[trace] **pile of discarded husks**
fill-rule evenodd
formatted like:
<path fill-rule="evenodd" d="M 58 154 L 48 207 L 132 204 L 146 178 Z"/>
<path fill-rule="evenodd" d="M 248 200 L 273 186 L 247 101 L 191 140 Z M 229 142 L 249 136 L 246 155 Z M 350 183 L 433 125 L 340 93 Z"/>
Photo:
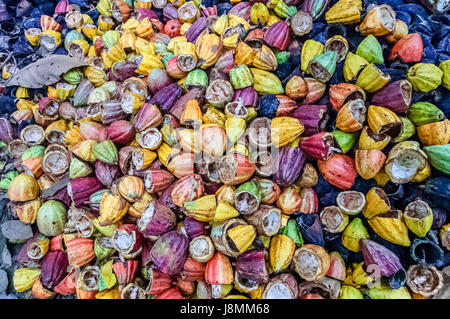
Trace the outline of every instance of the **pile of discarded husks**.
<path fill-rule="evenodd" d="M 24 298 L 48 299 L 71 295 L 81 299 L 253 298 L 322 299 L 437 298 L 448 293 L 443 282 L 449 280 L 450 248 L 450 120 L 450 20 L 446 1 L 423 0 L 420 4 L 397 0 L 376 1 L 346 0 L 261 0 L 248 2 L 213 0 L 114 0 L 0 1 L 0 57 L 3 83 L 0 89 L 1 196 L 0 293 L 6 291 Z M 8 265 L 3 258 L 13 251 Z"/>

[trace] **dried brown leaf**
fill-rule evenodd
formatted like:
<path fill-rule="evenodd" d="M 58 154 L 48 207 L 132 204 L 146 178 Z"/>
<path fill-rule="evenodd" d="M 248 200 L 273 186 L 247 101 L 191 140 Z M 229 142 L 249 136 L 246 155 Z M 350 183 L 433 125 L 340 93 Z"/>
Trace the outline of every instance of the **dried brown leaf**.
<path fill-rule="evenodd" d="M 14 74 L 5 84 L 7 86 L 19 86 L 29 88 L 41 88 L 58 82 L 62 74 L 73 68 L 87 65 L 87 62 L 78 58 L 66 56 L 67 55 L 52 55 L 41 59 L 25 67 Z"/>

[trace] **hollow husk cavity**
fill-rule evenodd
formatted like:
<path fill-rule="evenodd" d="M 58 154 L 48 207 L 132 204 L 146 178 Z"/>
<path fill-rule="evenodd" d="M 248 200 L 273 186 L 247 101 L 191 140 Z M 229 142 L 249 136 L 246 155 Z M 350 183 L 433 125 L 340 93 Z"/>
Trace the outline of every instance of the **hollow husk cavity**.
<path fill-rule="evenodd" d="M 419 200 L 417 200 L 407 205 L 404 212 L 404 216 L 410 218 L 419 220 L 423 220 L 424 219 L 432 214 L 431 210 L 429 206 L 426 202 Z"/>
<path fill-rule="evenodd" d="M 80 274 L 77 282 L 80 288 L 85 291 L 94 291 L 98 290 L 98 282 L 100 275 L 100 270 L 98 266 L 87 266 Z"/>
<path fill-rule="evenodd" d="M 228 184 L 232 182 L 234 179 L 236 175 L 237 169 L 237 164 L 234 160 L 233 156 L 229 155 L 223 157 L 220 163 L 218 168 L 218 172 L 220 179 L 224 184 Z"/>
<path fill-rule="evenodd" d="M 129 258 L 132 258 L 131 253 L 136 256 L 137 254 L 141 252 L 141 250 L 137 252 L 133 252 L 136 242 L 136 233 L 134 232 L 129 232 L 125 229 L 118 229 L 114 231 L 113 240 L 113 244 L 115 249 L 123 256 L 125 256 Z"/>
<path fill-rule="evenodd" d="M 426 297 L 430 297 L 436 294 L 443 286 L 443 277 L 442 273 L 433 266 L 425 265 L 411 265 L 407 272 L 407 276 L 406 283 L 411 290 L 415 293 L 419 294 Z"/>
<path fill-rule="evenodd" d="M 337 53 L 337 63 L 338 63 L 342 62 L 345 58 L 349 48 L 348 42 L 343 37 L 339 36 L 335 36 L 331 38 L 325 43 L 325 47 L 324 50 L 327 51 L 333 51 Z"/>
<path fill-rule="evenodd" d="M 336 201 L 339 208 L 344 212 L 352 215 L 357 214 L 362 211 L 366 203 L 365 196 L 363 193 L 356 191 L 344 191 L 340 192 L 336 198 Z"/>
<path fill-rule="evenodd" d="M 426 154 L 421 151 L 417 142 L 404 141 L 398 144 L 390 151 L 385 167 L 385 171 L 389 176 L 392 182 L 401 184 L 406 183 L 412 180 L 418 172 L 424 169 L 426 165 Z"/>
<path fill-rule="evenodd" d="M 234 279 L 234 284 L 240 289 L 245 292 L 249 293 L 257 289 L 259 289 L 258 288 L 260 284 L 256 281 L 239 274 L 239 272 L 235 272 Z"/>
<path fill-rule="evenodd" d="M 154 149 L 158 147 L 162 140 L 162 135 L 158 129 L 154 128 L 150 128 L 145 130 L 138 133 L 136 138 L 139 145 L 144 148 L 149 149 Z"/>
<path fill-rule="evenodd" d="M 293 261 L 294 265 L 296 266 L 296 270 L 303 279 L 308 280 L 315 280 L 318 274 L 321 272 L 322 262 L 320 258 L 315 251 L 308 249 L 296 250 L 298 251 L 294 254 Z"/>
<path fill-rule="evenodd" d="M 263 151 L 256 154 L 255 158 L 256 172 L 261 176 L 268 177 L 272 175 L 275 171 L 272 161 L 273 158 L 270 151 Z"/>
<path fill-rule="evenodd" d="M 205 236 L 201 235 L 203 236 L 199 236 L 192 239 L 189 245 L 189 252 L 192 257 L 196 260 L 201 262 L 205 262 L 212 258 L 214 251 L 214 245 L 209 237 Z"/>
<path fill-rule="evenodd" d="M 77 219 L 75 227 L 79 235 L 84 238 L 88 238 L 91 237 L 94 232 L 95 228 L 93 224 L 94 215 L 87 213 L 82 213 Z"/>
<path fill-rule="evenodd" d="M 68 171 L 69 167 L 69 159 L 67 153 L 62 151 L 57 150 L 53 150 L 48 152 L 44 155 L 42 163 L 43 171 L 49 175 L 55 177 L 61 176 Z"/>
<path fill-rule="evenodd" d="M 260 117 L 255 119 L 250 123 L 248 131 L 249 137 L 250 142 L 256 145 L 263 147 L 268 147 L 271 143 L 271 119 L 264 117 Z"/>
<path fill-rule="evenodd" d="M 423 239 L 416 238 L 412 243 L 410 249 L 411 256 L 414 261 L 423 264 L 431 265 L 435 265 L 443 259 L 444 253 L 437 243 L 427 238 Z"/>
<path fill-rule="evenodd" d="M 292 275 L 285 273 L 287 274 L 282 274 L 272 278 L 269 282 L 265 287 L 263 291 L 262 298 L 265 299 L 296 299 L 298 295 L 298 287 L 296 282 Z"/>
<path fill-rule="evenodd" d="M 299 296 L 300 298 L 304 296 L 311 295 L 317 295 L 323 298 L 324 299 L 332 299 L 333 294 L 329 287 L 323 283 L 318 281 L 314 281 L 310 282 L 306 281 L 299 285 Z"/>
<path fill-rule="evenodd" d="M 135 283 L 130 283 L 122 289 L 120 295 L 121 295 L 121 299 L 147 299 L 147 295 L 145 289 L 141 287 L 140 287 Z"/>
<path fill-rule="evenodd" d="M 336 206 L 329 206 L 324 208 L 320 214 L 321 223 L 328 232 L 333 233 L 337 233 L 343 230 L 343 229 L 348 222 L 348 217 Z"/>
<path fill-rule="evenodd" d="M 239 99 L 236 101 L 230 102 L 226 104 L 225 108 L 225 112 L 230 114 L 236 117 L 242 118 L 246 118 L 248 115 L 248 110 L 243 104 L 241 99 Z"/>
<path fill-rule="evenodd" d="M 44 130 L 41 126 L 33 124 L 34 125 L 29 125 L 24 128 L 21 132 L 20 136 L 22 140 L 30 145 L 38 145 L 43 143 L 45 139 L 45 134 Z"/>
<path fill-rule="evenodd" d="M 366 116 L 367 110 L 365 106 L 364 100 L 360 99 L 356 99 L 349 102 L 348 105 L 349 110 L 356 122 L 362 127 L 362 126 L 366 119 Z"/>
<path fill-rule="evenodd" d="M 333 75 L 336 69 L 337 58 L 338 54 L 334 51 L 329 51 L 324 53 L 317 56 L 309 62 L 308 67 L 308 72 L 315 78 L 320 81 L 325 83 L 329 81 Z"/>
<path fill-rule="evenodd" d="M 309 13 L 303 11 L 299 11 L 294 15 L 292 16 L 290 21 L 291 27 L 292 30 L 295 35 L 300 36 L 307 34 L 312 30 L 313 26 L 313 19 Z"/>
<path fill-rule="evenodd" d="M 250 182 L 248 182 L 241 185 L 237 190 L 235 196 L 235 205 L 238 211 L 242 214 L 250 214 L 254 212 L 258 209 L 261 197 L 258 188 L 257 184 Z"/>
<path fill-rule="evenodd" d="M 12 156 L 17 157 L 21 157 L 22 155 L 29 147 L 26 142 L 20 139 L 13 139 L 8 145 L 8 151 Z"/>

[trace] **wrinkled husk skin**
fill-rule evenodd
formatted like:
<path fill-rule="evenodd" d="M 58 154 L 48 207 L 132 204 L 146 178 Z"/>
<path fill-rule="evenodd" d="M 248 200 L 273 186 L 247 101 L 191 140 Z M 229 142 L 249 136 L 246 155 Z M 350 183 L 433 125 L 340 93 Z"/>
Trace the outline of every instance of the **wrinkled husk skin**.
<path fill-rule="evenodd" d="M 127 201 L 119 196 L 106 193 L 104 193 L 101 200 L 100 205 L 100 214 L 99 221 L 101 226 L 106 226 L 111 225 L 121 220 L 124 215 L 128 212 L 130 205 Z"/>
<path fill-rule="evenodd" d="M 371 100 L 371 104 L 385 107 L 397 113 L 403 113 L 407 111 L 409 107 L 411 101 L 412 85 L 406 80 L 399 80 L 389 84 L 380 90 L 375 93 Z"/>
<path fill-rule="evenodd" d="M 357 171 L 354 162 L 352 158 L 346 155 L 339 154 L 335 154 L 327 160 L 318 159 L 318 167 L 320 172 L 325 179 L 331 184 L 341 189 L 346 190 L 351 188 L 357 176 Z"/>
<path fill-rule="evenodd" d="M 438 67 L 433 64 L 427 63 L 417 63 L 408 70 L 407 79 L 412 84 L 414 91 L 428 92 L 438 87 L 442 83 L 443 71 Z"/>
<path fill-rule="evenodd" d="M 269 253 L 270 264 L 273 270 L 276 272 L 287 268 L 291 262 L 294 253 L 295 245 L 294 241 L 285 235 L 280 234 L 274 237 L 273 237 L 270 244 Z"/>
<path fill-rule="evenodd" d="M 180 272 L 182 269 L 187 257 L 188 245 L 188 238 L 184 235 L 178 233 L 174 231 L 172 231 L 162 235 L 153 246 L 151 252 L 151 260 L 155 268 L 160 271 L 169 275 L 174 275 Z"/>
<path fill-rule="evenodd" d="M 268 274 L 265 263 L 264 250 L 259 249 L 246 252 L 237 257 L 236 262 L 236 271 L 245 278 L 261 283 L 264 283 L 268 281 Z"/>
<path fill-rule="evenodd" d="M 373 241 L 365 239 L 362 239 L 360 243 L 361 248 L 364 259 L 364 262 L 367 267 L 371 265 L 377 265 L 380 271 L 379 275 L 388 277 L 394 274 L 398 271 L 403 268 L 398 257 L 394 253 L 383 246 Z"/>
<path fill-rule="evenodd" d="M 47 236 L 56 236 L 63 233 L 64 227 L 67 220 L 67 212 L 65 206 L 61 202 L 54 200 L 49 200 L 42 205 L 39 209 L 37 217 L 37 223 L 40 233 L 41 233 Z"/>
<path fill-rule="evenodd" d="M 153 236 L 159 236 L 163 234 L 172 229 L 175 225 L 176 219 L 175 215 L 170 208 L 165 206 L 157 200 L 149 202 L 141 216 L 141 220 L 137 223 L 139 231 L 143 234 L 144 237 L 150 238 Z M 150 221 L 146 220 L 146 213 L 147 210 L 152 213 Z"/>
<path fill-rule="evenodd" d="M 431 123 L 423 125 L 417 127 L 417 132 L 420 140 L 424 146 L 439 145 L 444 145 L 450 143 L 450 122 L 447 118 L 446 120 L 438 122 Z"/>
<path fill-rule="evenodd" d="M 271 122 L 271 136 L 273 143 L 279 147 L 285 146 L 286 145 L 294 140 L 303 133 L 304 127 L 300 121 L 295 118 L 291 117 L 284 116 L 282 117 L 275 117 Z"/>
<path fill-rule="evenodd" d="M 283 21 L 278 21 L 270 26 L 264 33 L 264 41 L 271 46 L 277 48 L 282 51 L 288 47 L 290 40 L 290 32 L 289 27 L 287 23 Z"/>
<path fill-rule="evenodd" d="M 359 243 L 361 239 L 369 239 L 369 235 L 367 231 L 360 218 L 356 217 L 350 223 L 346 228 L 342 234 L 342 245 L 351 251 L 355 252 L 359 252 L 361 249 Z"/>
<path fill-rule="evenodd" d="M 19 268 L 14 272 L 13 281 L 14 289 L 18 292 L 23 292 L 27 290 L 32 288 L 36 280 L 39 280 L 39 278 L 41 271 L 40 269 L 26 268 Z"/>
<path fill-rule="evenodd" d="M 427 102 L 417 102 L 412 105 L 408 111 L 407 115 L 409 120 L 411 120 L 414 124 L 418 126 L 428 124 L 439 121 L 444 119 L 444 113 L 438 107 L 431 103 Z"/>
<path fill-rule="evenodd" d="M 42 263 L 41 282 L 44 288 L 52 290 L 63 280 L 67 273 L 67 266 L 69 265 L 68 254 L 64 252 L 60 251 L 52 251 L 47 253 Z"/>
<path fill-rule="evenodd" d="M 377 150 L 357 150 L 355 153 L 355 163 L 356 169 L 359 175 L 363 178 L 367 180 L 375 177 L 382 168 L 384 164 L 386 157 L 381 151 Z"/>
<path fill-rule="evenodd" d="M 325 14 L 325 18 L 328 23 L 334 23 L 351 24 L 360 22 L 362 7 L 362 1 L 358 0 L 340 0 L 329 9 Z"/>
<path fill-rule="evenodd" d="M 230 262 L 229 258 L 220 252 L 216 252 L 216 254 L 210 259 L 206 265 L 205 272 L 205 281 L 210 284 L 215 285 L 222 285 L 231 284 L 233 281 L 233 269 Z"/>
<path fill-rule="evenodd" d="M 388 215 L 378 215 L 368 220 L 368 222 L 372 229 L 381 237 L 393 243 L 404 246 L 410 246 L 411 242 L 408 236 L 408 230 L 403 220 L 398 218 L 392 217 Z"/>
<path fill-rule="evenodd" d="M 438 170 L 450 176 L 450 144 L 444 144 L 446 145 L 441 145 L 425 146 L 424 149 L 425 153 L 428 155 L 428 159 L 432 166 Z"/>
<path fill-rule="evenodd" d="M 36 199 L 39 194 L 39 186 L 35 178 L 27 174 L 20 174 L 13 179 L 9 185 L 8 190 L 8 198 L 12 201 L 18 201 L 23 202 Z"/>
<path fill-rule="evenodd" d="M 317 245 L 310 244 L 306 244 L 296 250 L 294 254 L 293 260 L 296 272 L 305 280 L 310 281 L 314 281 L 322 279 L 330 268 L 330 259 L 329 255 L 326 250 L 322 247 Z M 303 271 L 304 267 L 310 266 L 307 261 L 297 258 L 301 253 L 306 253 L 311 254 L 315 256 L 316 262 L 313 267 L 315 267 L 316 272 L 311 276 L 311 274 L 306 275 Z"/>
<path fill-rule="evenodd" d="M 222 41 L 217 35 L 211 34 L 204 34 L 197 40 L 195 45 L 196 49 L 196 53 L 202 68 L 204 69 L 209 67 L 215 63 L 218 59 L 222 49 Z"/>
<path fill-rule="evenodd" d="M 377 215 L 380 215 L 389 212 L 390 208 L 390 203 L 388 198 L 386 194 L 383 189 L 377 187 L 373 187 L 367 192 L 366 197 L 366 204 L 362 212 L 365 218 L 369 219 Z"/>
<path fill-rule="evenodd" d="M 293 183 L 299 176 L 302 170 L 306 157 L 305 153 L 298 147 L 294 148 L 287 145 L 282 147 L 279 152 L 278 157 L 278 169 L 273 175 L 274 180 L 279 186 L 286 187 L 293 184 Z"/>

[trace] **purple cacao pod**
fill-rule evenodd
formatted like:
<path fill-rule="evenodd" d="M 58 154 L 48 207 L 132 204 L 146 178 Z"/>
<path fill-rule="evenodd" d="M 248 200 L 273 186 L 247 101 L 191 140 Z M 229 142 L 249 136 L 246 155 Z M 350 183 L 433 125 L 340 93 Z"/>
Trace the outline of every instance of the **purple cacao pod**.
<path fill-rule="evenodd" d="M 131 77 L 137 76 L 136 69 L 138 68 L 138 64 L 136 62 L 132 61 L 122 61 L 113 65 L 113 66 L 110 73 L 113 77 L 114 78 L 110 80 L 114 80 L 122 82 Z"/>
<path fill-rule="evenodd" d="M 43 259 L 41 270 L 41 283 L 44 288 L 52 290 L 56 286 L 63 280 L 67 273 L 67 268 L 69 264 L 68 256 L 66 252 L 60 251 L 52 251 L 47 253 Z"/>
<path fill-rule="evenodd" d="M 190 240 L 199 236 L 206 235 L 208 234 L 208 230 L 209 226 L 207 223 L 199 221 L 194 218 L 187 216 L 183 221 L 184 228 Z"/>
<path fill-rule="evenodd" d="M 302 123 L 304 127 L 304 131 L 303 136 L 309 136 L 320 132 L 324 130 L 328 119 L 327 109 L 327 105 L 301 105 L 289 116 L 296 118 Z"/>
<path fill-rule="evenodd" d="M 88 203 L 91 194 L 95 193 L 95 192 L 104 188 L 104 186 L 97 177 L 83 177 L 79 178 L 71 179 L 67 187 L 67 191 L 73 202 L 76 207 L 84 203 Z"/>
<path fill-rule="evenodd" d="M 219 188 L 224 184 L 221 183 L 209 182 L 205 182 L 204 184 L 205 194 L 208 195 L 215 194 Z"/>
<path fill-rule="evenodd" d="M 397 255 L 385 247 L 371 240 L 365 239 L 360 239 L 360 245 L 364 259 L 365 267 L 377 266 L 379 268 L 379 272 L 375 271 L 374 274 L 378 273 L 382 276 L 388 277 L 394 274 L 398 271 L 403 268 L 401 263 Z"/>
<path fill-rule="evenodd" d="M 53 194 L 45 197 L 46 200 L 58 200 L 62 202 L 67 206 L 70 206 L 72 200 L 68 192 L 67 186 L 65 186 L 57 191 Z"/>
<path fill-rule="evenodd" d="M 165 87 L 173 83 L 173 79 L 169 76 L 166 70 L 162 68 L 155 68 L 150 71 L 150 72 L 147 78 L 147 85 L 150 90 L 152 94 L 155 94 L 161 90 Z"/>
<path fill-rule="evenodd" d="M 101 104 L 102 106 L 102 110 L 101 115 L 102 119 L 102 123 L 106 125 L 110 124 L 116 121 L 125 119 L 128 115 L 123 111 L 121 106 L 121 102 L 116 100 L 111 100 Z"/>
<path fill-rule="evenodd" d="M 236 258 L 236 271 L 243 277 L 249 280 L 255 281 L 259 283 L 267 283 L 269 275 L 265 263 L 265 250 L 259 249 L 245 252 L 240 255 Z"/>
<path fill-rule="evenodd" d="M 243 18 L 244 19 L 248 21 L 250 18 L 250 12 L 253 4 L 250 2 L 239 2 L 231 8 L 228 14 L 232 14 Z"/>
<path fill-rule="evenodd" d="M 148 17 L 150 19 L 158 19 L 158 16 L 156 12 L 150 9 L 146 8 L 136 8 L 134 9 L 137 14 L 137 17 L 139 21 L 140 21 Z"/>
<path fill-rule="evenodd" d="M 8 119 L 4 118 L 0 118 L 0 141 L 7 143 L 11 142 L 11 141 L 17 137 L 17 130 L 15 126 Z"/>
<path fill-rule="evenodd" d="M 159 91 L 154 95 L 150 101 L 151 104 L 156 104 L 160 106 L 161 110 L 168 113 L 173 106 L 176 101 L 180 98 L 181 94 L 181 89 L 179 85 L 175 83 L 174 83 L 165 87 Z"/>
<path fill-rule="evenodd" d="M 273 180 L 279 185 L 283 187 L 287 187 L 293 184 L 299 176 L 301 172 L 306 159 L 306 154 L 298 147 L 284 146 L 280 148 L 278 156 L 278 167 L 277 171 L 273 175 Z"/>
<path fill-rule="evenodd" d="M 201 17 L 195 21 L 190 27 L 186 33 L 185 36 L 188 42 L 196 43 L 197 40 L 203 32 L 207 27 L 207 18 L 205 17 Z"/>
<path fill-rule="evenodd" d="M 176 222 L 176 217 L 172 210 L 166 206 L 156 200 L 150 202 L 144 210 L 141 217 L 137 222 L 138 230 L 142 233 L 144 237 L 148 238 L 151 236 L 159 236 L 171 230 L 175 226 Z"/>
<path fill-rule="evenodd" d="M 153 246 L 153 242 L 152 241 L 145 238 L 143 239 L 142 248 L 141 258 L 142 262 L 142 266 L 145 267 L 151 262 L 151 255 L 150 253 Z"/>
<path fill-rule="evenodd" d="M 257 106 L 258 98 L 258 94 L 254 88 L 252 87 L 245 87 L 247 88 L 235 90 L 234 92 L 233 101 L 238 101 L 240 98 L 244 106 L 251 107 L 255 107 Z"/>
<path fill-rule="evenodd" d="M 269 46 L 277 48 L 282 51 L 286 50 L 290 42 L 290 28 L 288 24 L 284 21 L 280 20 L 269 27 L 264 33 L 264 40 Z"/>
<path fill-rule="evenodd" d="M 175 231 L 170 231 L 161 236 L 155 243 L 152 248 L 150 253 L 151 255 L 151 261 L 155 269 L 171 276 L 177 274 L 182 270 L 187 257 L 188 247 L 189 241 L 187 237 Z"/>
<path fill-rule="evenodd" d="M 157 106 L 152 104 L 146 103 L 141 107 L 136 115 L 133 120 L 134 127 L 138 132 L 143 131 L 149 128 L 153 128 L 157 127 L 161 124 L 163 119 L 160 111 Z"/>
<path fill-rule="evenodd" d="M 391 110 L 396 113 L 403 113 L 407 111 L 409 107 L 411 102 L 412 92 L 412 87 L 411 83 L 407 80 L 403 79 L 391 83 L 375 93 L 372 98 L 371 103 L 373 105 L 382 106 L 387 108 Z"/>
<path fill-rule="evenodd" d="M 108 187 L 110 187 L 114 181 L 120 177 L 122 175 L 120 169 L 118 165 L 110 164 L 99 161 L 96 161 L 95 166 L 95 174 L 98 180 L 104 185 Z"/>
<path fill-rule="evenodd" d="M 84 119 L 88 117 L 88 106 L 83 106 L 85 107 L 80 107 L 76 109 L 76 116 L 75 114 L 76 119 Z"/>
<path fill-rule="evenodd" d="M 164 6 L 163 13 L 163 20 L 166 22 L 170 20 L 177 19 L 178 19 L 178 9 L 175 7 L 170 3 L 168 3 L 168 4 Z"/>
<path fill-rule="evenodd" d="M 165 189 L 158 199 L 159 201 L 160 202 L 171 209 L 176 213 L 178 213 L 180 212 L 180 208 L 173 202 L 172 195 L 171 196 L 172 191 L 176 185 L 176 183 L 172 183 L 169 187 Z"/>

